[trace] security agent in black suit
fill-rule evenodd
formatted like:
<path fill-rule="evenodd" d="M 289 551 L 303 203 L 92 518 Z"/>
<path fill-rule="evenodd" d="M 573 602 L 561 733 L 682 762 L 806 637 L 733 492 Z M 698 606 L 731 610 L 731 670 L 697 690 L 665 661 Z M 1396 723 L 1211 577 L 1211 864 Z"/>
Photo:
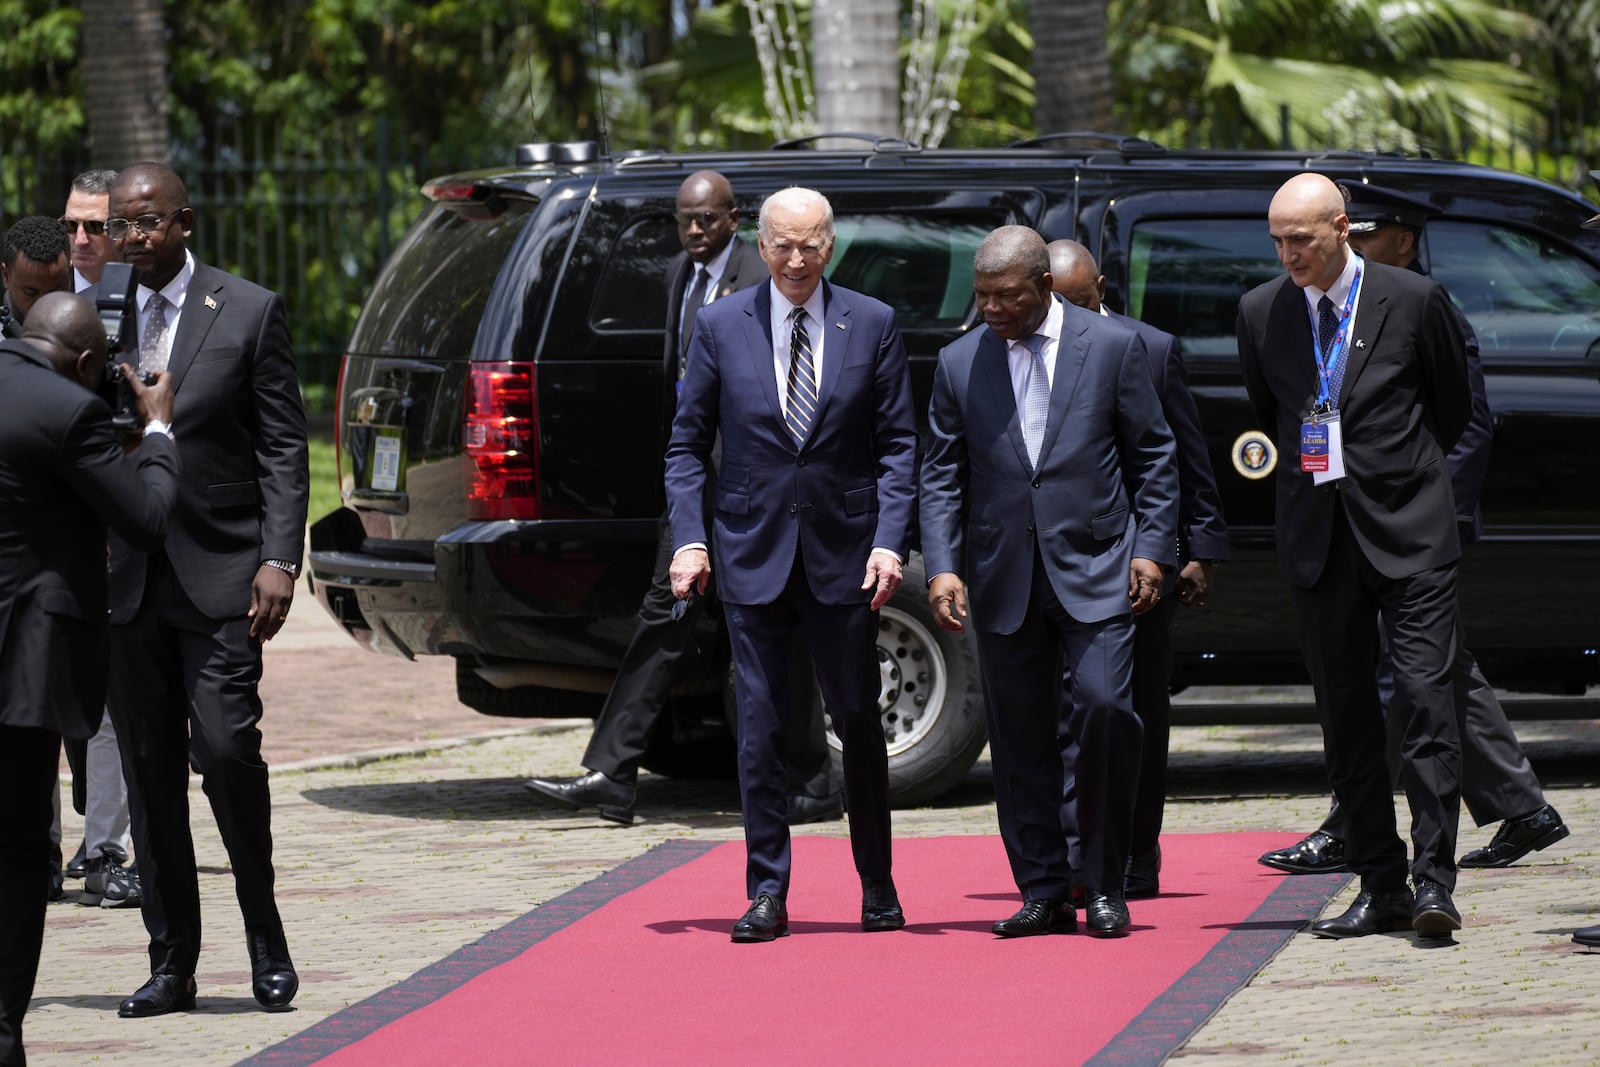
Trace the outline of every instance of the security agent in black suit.
<path fill-rule="evenodd" d="M 666 710 L 671 688 L 685 665 L 693 660 L 696 629 L 712 597 L 692 598 L 677 616 L 668 572 L 674 546 L 667 514 L 660 516 L 653 582 L 639 609 L 639 623 L 599 717 L 582 763 L 590 773 L 570 780 L 532 778 L 524 784 L 530 790 L 575 811 L 592 807 L 604 818 L 625 825 L 633 823 L 638 769 L 652 734 Z M 663 374 L 663 427 L 670 427 L 684 370 L 684 358 L 699 310 L 712 301 L 767 280 L 771 276 L 754 245 L 737 239 L 739 212 L 730 183 L 716 171 L 698 171 L 686 178 L 676 194 L 676 221 L 683 251 L 669 263 Z M 788 742 L 790 757 L 789 821 L 794 824 L 839 816 L 842 809 L 820 713 L 791 716 Z M 796 646 L 794 707 L 813 708 L 811 665 L 802 645 Z"/>
<path fill-rule="evenodd" d="M 1456 565 L 1461 551 L 1445 456 L 1469 422 L 1472 402 L 1460 323 L 1443 288 L 1415 273 L 1363 260 L 1349 252 L 1343 197 L 1327 177 L 1305 172 L 1284 183 L 1270 203 L 1268 227 L 1288 276 L 1256 287 L 1241 299 L 1237 328 L 1244 379 L 1257 419 L 1277 440 L 1280 454 L 1302 460 L 1280 464 L 1275 488 L 1279 560 L 1292 591 L 1300 642 L 1316 695 L 1329 777 L 1347 818 L 1350 866 L 1361 876 L 1361 893 L 1345 914 L 1313 925 L 1319 937 L 1350 937 L 1411 927 L 1426 937 L 1446 937 L 1462 923 L 1452 900 L 1461 776 L 1461 714 L 1452 679 L 1457 643 Z M 1377 680 L 1380 617 L 1394 661 L 1396 681 L 1411 709 L 1402 754 L 1402 779 L 1412 813 L 1414 894 L 1406 887 L 1407 851 L 1396 830 Z"/>
<path fill-rule="evenodd" d="M 108 524 L 132 545 L 159 547 L 176 492 L 178 455 L 171 439 L 172 395 L 164 377 L 151 386 L 132 384 L 145 437 L 128 456 L 113 432 L 110 410 L 93 392 L 104 374 L 107 341 L 91 303 L 63 292 L 42 296 L 32 308 L 23 339 L 0 342 L 0 662 L 0 917 L 0 1066 L 25 1064 L 21 1027 L 37 974 L 44 931 L 52 815 L 62 737 L 86 738 L 96 730 L 105 704 L 108 650 L 105 549 Z"/>
<path fill-rule="evenodd" d="M 195 260 L 185 245 L 195 220 L 182 179 L 166 165 L 142 162 L 121 172 L 110 193 L 107 230 L 137 274 L 142 367 L 169 371 L 175 400 L 174 427 L 183 464 L 177 501 L 164 543 L 153 552 L 112 539 L 110 586 L 113 653 L 109 708 L 121 742 L 143 887 L 142 913 L 150 938 L 151 979 L 119 1005 L 119 1015 L 139 1018 L 193 1007 L 201 941 L 200 898 L 187 801 L 190 765 L 198 770 L 230 858 L 257 1002 L 273 1010 L 287 1006 L 299 986 L 275 900 L 267 768 L 260 751 L 262 644 L 276 635 L 288 614 L 303 549 L 309 483 L 305 423 L 283 302 L 277 294 Z"/>
<path fill-rule="evenodd" d="M 1462 799 L 1477 826 L 1501 822 L 1489 845 L 1462 855 L 1458 865 L 1469 868 L 1503 867 L 1569 836 L 1568 827 L 1549 803 L 1495 693 L 1460 634 L 1454 679 L 1465 716 L 1462 737 Z M 1425 222 L 1440 212 L 1431 202 L 1400 191 L 1343 179 L 1336 183 L 1346 198 L 1350 247 L 1365 259 L 1422 273 L 1417 247 Z M 1463 544 L 1476 543 L 1482 532 L 1480 501 L 1492 438 L 1492 421 L 1476 337 L 1464 315 L 1453 304 L 1467 342 L 1466 355 L 1473 400 L 1471 421 L 1447 457 L 1455 501 L 1458 530 Z M 1258 858 L 1262 864 L 1295 874 L 1346 870 L 1344 817 L 1336 799 L 1320 829 L 1288 848 L 1269 852 Z M 1401 744 L 1410 709 L 1393 712 L 1393 671 L 1386 651 L 1380 673 L 1380 694 L 1386 706 L 1387 754 L 1392 780 L 1399 781 Z"/>
<path fill-rule="evenodd" d="M 27 314 L 35 302 L 47 292 L 73 292 L 70 259 L 70 240 L 59 221 L 43 216 L 26 216 L 16 221 L 6 232 L 0 257 L 0 281 L 6 290 L 0 305 L 0 337 L 21 338 Z"/>
<path fill-rule="evenodd" d="M 1151 379 L 1175 439 L 1179 479 L 1178 570 L 1165 575 L 1160 600 L 1135 619 L 1132 690 L 1134 710 L 1143 726 L 1139 772 L 1124 893 L 1130 900 L 1158 895 L 1161 864 L 1159 838 L 1164 812 L 1171 715 L 1172 626 L 1178 602 L 1191 609 L 1204 606 L 1212 590 L 1216 564 L 1228 558 L 1227 531 L 1200 421 L 1176 338 L 1152 325 L 1112 312 L 1103 305 L 1105 279 L 1088 249 L 1074 240 L 1057 240 L 1048 244 L 1053 290 L 1075 305 L 1094 311 L 1138 333 L 1144 341 Z M 1075 870 L 1079 868 L 1079 840 L 1075 791 L 1078 744 L 1063 721 L 1061 732 L 1064 796 L 1062 817 Z"/>

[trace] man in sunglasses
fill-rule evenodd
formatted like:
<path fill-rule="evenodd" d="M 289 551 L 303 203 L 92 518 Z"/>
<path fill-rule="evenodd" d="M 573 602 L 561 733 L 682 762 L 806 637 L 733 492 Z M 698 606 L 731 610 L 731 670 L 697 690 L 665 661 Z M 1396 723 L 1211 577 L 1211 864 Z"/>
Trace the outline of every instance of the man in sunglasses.
<path fill-rule="evenodd" d="M 109 706 L 123 750 L 143 892 L 142 913 L 150 938 L 151 979 L 118 1007 L 122 1017 L 145 1017 L 194 1008 L 202 936 L 199 886 L 189 822 L 189 767 L 197 769 L 229 855 L 245 930 L 254 999 L 271 1010 L 286 1009 L 299 987 L 275 899 L 268 770 L 260 751 L 262 644 L 277 635 L 288 614 L 303 552 L 309 485 L 305 420 L 283 300 L 279 295 L 197 260 L 185 246 L 196 219 L 182 179 L 165 164 L 139 163 L 122 171 L 110 190 L 107 232 L 136 273 L 140 370 L 168 374 L 174 397 L 172 427 L 182 465 L 177 501 L 163 546 L 145 553 L 113 537 L 109 578 L 113 648 Z"/>
<path fill-rule="evenodd" d="M 633 823 L 638 769 L 652 735 L 666 710 L 671 687 L 696 657 L 696 629 L 710 596 L 687 601 L 676 617 L 668 571 L 674 545 L 666 515 L 660 519 L 655 578 L 639 609 L 639 623 L 598 720 L 582 764 L 590 773 L 572 780 L 533 778 L 526 783 L 529 790 L 573 810 L 595 807 L 603 818 L 626 825 Z M 721 173 L 699 170 L 684 180 L 677 193 L 674 215 L 682 251 L 668 264 L 666 324 L 663 363 L 663 427 L 671 426 L 687 351 L 699 310 L 716 299 L 766 280 L 771 274 L 753 244 L 735 239 L 740 215 L 730 183 Z M 793 824 L 838 817 L 843 811 L 819 712 L 792 716 L 788 819 Z M 803 646 L 797 649 L 795 706 L 813 710 L 810 663 Z M 665 434 L 658 449 L 665 453 Z"/>
<path fill-rule="evenodd" d="M 71 292 L 71 279 L 66 236 L 57 222 L 44 216 L 27 216 L 20 219 L 6 232 L 0 258 L 0 278 L 5 290 L 0 306 L 0 334 L 9 339 L 20 339 L 27 313 L 39 298 L 48 292 Z"/>
<path fill-rule="evenodd" d="M 80 292 L 99 282 L 105 263 L 121 261 L 114 242 L 106 233 L 105 226 L 108 215 L 109 191 L 117 175 L 115 170 L 104 169 L 82 172 L 73 181 L 61 222 L 69 237 L 75 292 Z"/>

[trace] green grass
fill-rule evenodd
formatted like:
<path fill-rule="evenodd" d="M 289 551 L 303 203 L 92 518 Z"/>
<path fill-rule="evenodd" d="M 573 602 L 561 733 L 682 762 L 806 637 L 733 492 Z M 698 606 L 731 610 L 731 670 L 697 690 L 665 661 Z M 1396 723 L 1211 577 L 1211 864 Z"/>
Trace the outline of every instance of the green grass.
<path fill-rule="evenodd" d="M 313 433 L 309 439 L 310 501 L 308 511 L 308 521 L 313 523 L 331 511 L 339 507 L 341 503 L 339 491 L 335 447 L 331 437 Z"/>

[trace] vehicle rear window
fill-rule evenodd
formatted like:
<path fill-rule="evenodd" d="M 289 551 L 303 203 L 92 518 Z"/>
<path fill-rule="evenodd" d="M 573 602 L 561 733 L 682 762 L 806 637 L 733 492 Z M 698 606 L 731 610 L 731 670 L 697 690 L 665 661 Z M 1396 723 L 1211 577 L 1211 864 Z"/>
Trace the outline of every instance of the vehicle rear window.
<path fill-rule="evenodd" d="M 534 204 L 525 200 L 511 200 L 504 212 L 489 218 L 475 217 L 439 204 L 431 205 L 390 257 L 362 311 L 349 343 L 352 354 L 389 354 L 442 359 L 468 359 L 491 289 Z"/>
<path fill-rule="evenodd" d="M 895 308 L 901 329 L 955 330 L 965 322 L 972 303 L 972 258 L 983 237 L 1006 220 L 997 214 L 992 217 L 923 216 L 907 214 L 840 214 L 835 219 L 835 252 L 825 272 L 830 281 L 877 298 Z M 666 215 L 634 221 L 619 236 L 596 288 L 589 321 L 596 334 L 662 330 L 665 322 L 665 275 L 668 262 L 680 249 L 674 222 Z M 756 243 L 753 220 L 741 227 L 738 239 Z"/>
<path fill-rule="evenodd" d="M 1484 357 L 1513 356 L 1529 359 L 1582 358 L 1600 346 L 1600 272 L 1572 249 L 1501 224 L 1440 220 L 1429 223 L 1425 232 L 1432 277 L 1443 283 L 1471 322 Z"/>
<path fill-rule="evenodd" d="M 1177 336 L 1186 358 L 1237 357 L 1236 320 L 1239 300 L 1248 290 L 1283 273 L 1261 219 L 1234 219 L 1158 219 L 1136 224 L 1131 241 L 1127 314 Z"/>

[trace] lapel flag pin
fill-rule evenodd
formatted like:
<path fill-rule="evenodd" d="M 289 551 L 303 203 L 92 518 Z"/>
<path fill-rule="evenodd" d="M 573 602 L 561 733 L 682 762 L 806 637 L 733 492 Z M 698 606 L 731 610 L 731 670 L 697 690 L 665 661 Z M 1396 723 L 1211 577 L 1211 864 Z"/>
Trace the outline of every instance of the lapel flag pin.
<path fill-rule="evenodd" d="M 210 295 L 206 295 L 204 299 L 204 303 L 207 309 L 215 310 L 218 306 L 215 300 Z"/>
<path fill-rule="evenodd" d="M 847 328 L 844 322 L 836 322 L 835 324 L 836 328 L 843 330 Z"/>
<path fill-rule="evenodd" d="M 1355 347 L 1358 349 L 1362 349 L 1366 348 L 1364 339 L 1357 339 L 1355 342 Z"/>

